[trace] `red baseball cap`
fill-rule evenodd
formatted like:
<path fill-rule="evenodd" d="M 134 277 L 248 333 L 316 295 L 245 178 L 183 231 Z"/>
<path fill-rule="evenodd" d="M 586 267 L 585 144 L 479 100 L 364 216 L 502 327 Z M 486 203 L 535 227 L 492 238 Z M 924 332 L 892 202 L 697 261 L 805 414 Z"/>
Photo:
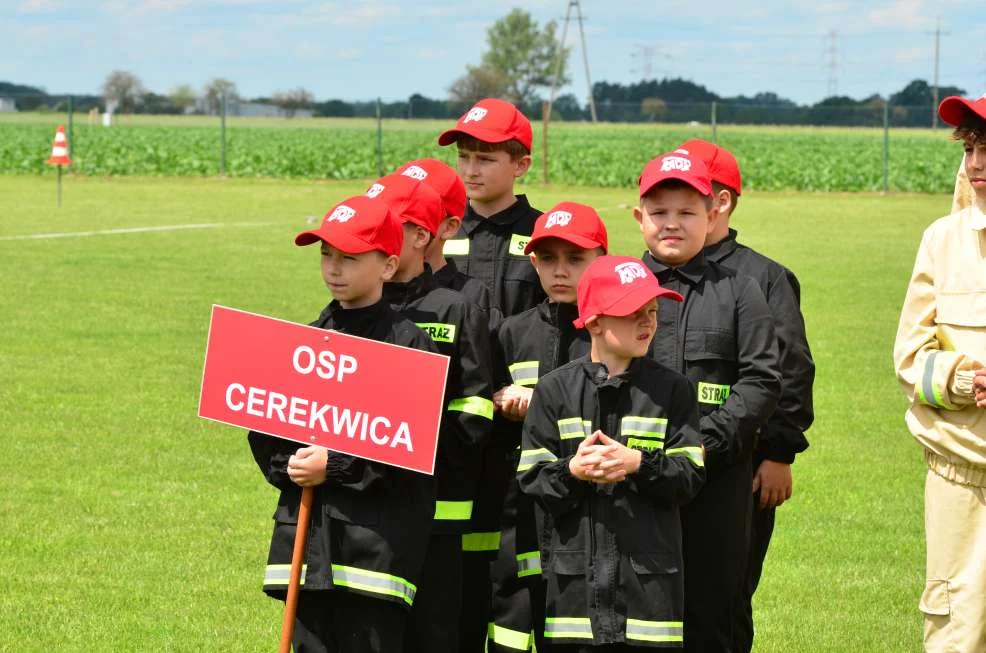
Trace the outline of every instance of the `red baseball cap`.
<path fill-rule="evenodd" d="M 677 292 L 661 287 L 656 277 L 639 259 L 623 256 L 601 256 L 592 261 L 583 274 L 578 285 L 577 300 L 579 316 L 573 323 L 577 328 L 583 328 L 587 320 L 595 316 L 604 315 L 619 317 L 630 315 L 652 299 L 664 296 L 675 301 L 683 301 L 683 297 Z"/>
<path fill-rule="evenodd" d="M 729 151 L 705 140 L 693 139 L 680 145 L 678 149 L 686 151 L 693 156 L 697 157 L 703 161 L 709 170 L 710 176 L 713 181 L 724 185 L 735 191 L 737 195 L 741 195 L 741 172 L 735 156 Z"/>
<path fill-rule="evenodd" d="M 971 112 L 986 120 L 986 94 L 975 100 L 971 100 L 958 96 L 951 96 L 944 99 L 940 104 L 938 110 L 938 114 L 943 121 L 948 124 L 955 127 L 960 126 L 966 117 L 966 113 Z"/>
<path fill-rule="evenodd" d="M 684 150 L 680 149 L 662 155 L 652 160 L 645 166 L 639 180 L 639 193 L 641 197 L 645 195 L 658 184 L 664 181 L 672 179 L 683 181 L 705 196 L 712 195 L 711 177 L 708 168 L 701 158 Z"/>
<path fill-rule="evenodd" d="M 400 223 L 410 222 L 422 227 L 434 236 L 437 232 L 440 222 L 445 216 L 445 210 L 440 196 L 431 186 L 407 176 L 395 173 L 377 180 L 366 192 L 367 197 L 378 199 L 386 204 Z"/>
<path fill-rule="evenodd" d="M 403 244 L 403 227 L 384 202 L 363 196 L 353 196 L 338 204 L 326 214 L 319 229 L 302 232 L 295 237 L 295 245 L 306 246 L 318 241 L 322 241 L 348 254 L 357 254 L 378 250 L 387 255 L 399 255 Z"/>
<path fill-rule="evenodd" d="M 396 174 L 400 174 L 425 183 L 432 187 L 440 196 L 445 207 L 446 217 L 463 217 L 466 209 L 467 199 L 465 186 L 455 169 L 438 159 L 418 159 L 404 164 L 396 170 Z"/>
<path fill-rule="evenodd" d="M 596 211 L 590 206 L 573 202 L 561 202 L 541 215 L 536 221 L 531 238 L 525 248 L 523 253 L 531 254 L 537 242 L 552 238 L 564 240 L 586 250 L 602 247 L 604 253 L 608 252 L 608 237 L 605 225 Z"/>
<path fill-rule="evenodd" d="M 500 143 L 515 139 L 525 146 L 529 152 L 532 147 L 533 137 L 531 123 L 513 104 L 503 100 L 492 98 L 481 100 L 459 118 L 455 128 L 442 132 L 438 139 L 438 144 L 444 146 L 455 142 L 464 134 L 488 143 Z"/>

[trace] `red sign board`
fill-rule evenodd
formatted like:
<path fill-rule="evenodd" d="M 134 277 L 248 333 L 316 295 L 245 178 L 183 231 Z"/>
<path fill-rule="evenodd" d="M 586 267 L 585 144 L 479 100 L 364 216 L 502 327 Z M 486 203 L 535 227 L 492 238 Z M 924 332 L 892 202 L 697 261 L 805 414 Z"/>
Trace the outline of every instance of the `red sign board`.
<path fill-rule="evenodd" d="M 448 365 L 448 357 L 213 305 L 199 407 L 200 417 L 351 455 L 433 475 Z"/>

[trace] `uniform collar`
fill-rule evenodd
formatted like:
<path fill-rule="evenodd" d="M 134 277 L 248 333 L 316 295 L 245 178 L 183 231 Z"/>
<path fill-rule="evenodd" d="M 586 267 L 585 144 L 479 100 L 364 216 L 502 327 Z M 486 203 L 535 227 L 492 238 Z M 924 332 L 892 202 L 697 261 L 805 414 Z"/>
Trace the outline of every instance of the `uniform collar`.
<path fill-rule="evenodd" d="M 982 230 L 986 229 L 986 202 L 985 202 L 977 197 L 971 206 L 971 213 L 970 226 L 975 230 Z"/>
<path fill-rule="evenodd" d="M 438 270 L 433 272 L 433 277 L 437 282 L 440 280 L 451 280 L 461 274 L 454 260 L 446 257 L 444 266 Z"/>
<path fill-rule="evenodd" d="M 538 313 L 542 319 L 557 328 L 563 329 L 567 328 L 574 329 L 573 321 L 578 317 L 578 309 L 576 304 L 552 302 L 545 300 L 538 305 Z"/>
<path fill-rule="evenodd" d="M 683 265 L 675 268 L 672 268 L 658 261 L 649 251 L 644 254 L 642 259 L 645 264 L 658 278 L 660 282 L 663 276 L 666 281 L 669 271 L 674 271 L 693 284 L 698 284 L 703 278 L 708 265 L 704 250 Z"/>
<path fill-rule="evenodd" d="M 737 237 L 737 230 L 730 228 L 726 237 L 720 241 L 704 248 L 704 253 L 707 259 L 716 262 L 720 262 L 735 252 L 738 246 Z"/>
<path fill-rule="evenodd" d="M 509 227 L 526 215 L 530 213 L 531 207 L 525 195 L 516 195 L 516 201 L 509 207 L 489 217 L 484 217 L 476 214 L 471 205 L 468 205 L 462 223 L 462 230 L 471 237 L 473 231 L 482 223 L 492 223 L 496 225 Z"/>
<path fill-rule="evenodd" d="M 415 300 L 431 291 L 434 286 L 434 276 L 429 265 L 425 263 L 423 272 L 416 277 L 406 282 L 386 282 L 383 287 L 383 299 L 392 306 L 405 306 Z"/>
<path fill-rule="evenodd" d="M 582 361 L 582 368 L 584 372 L 593 384 L 599 387 L 613 386 L 618 388 L 631 379 L 642 364 L 641 359 L 637 358 L 631 361 L 626 371 L 611 378 L 609 376 L 609 372 L 605 364 L 601 362 L 593 362 L 590 356 L 586 356 Z"/>
<path fill-rule="evenodd" d="M 321 328 L 338 330 L 347 333 L 358 334 L 365 333 L 374 325 L 380 322 L 383 317 L 391 311 L 386 299 L 382 298 L 379 302 L 366 307 L 351 309 L 344 309 L 338 301 L 334 300 L 327 305 L 314 325 Z"/>

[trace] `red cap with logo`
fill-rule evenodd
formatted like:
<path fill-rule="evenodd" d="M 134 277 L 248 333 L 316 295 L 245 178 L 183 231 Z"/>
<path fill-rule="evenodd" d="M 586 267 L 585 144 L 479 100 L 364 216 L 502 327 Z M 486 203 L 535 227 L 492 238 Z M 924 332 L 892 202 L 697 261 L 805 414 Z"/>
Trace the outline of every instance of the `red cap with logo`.
<path fill-rule="evenodd" d="M 463 217 L 466 209 L 467 199 L 465 186 L 455 169 L 438 159 L 420 159 L 406 163 L 396 170 L 396 174 L 400 174 L 425 183 L 432 187 L 440 196 L 445 207 L 446 217 Z"/>
<path fill-rule="evenodd" d="M 699 158 L 705 163 L 709 171 L 711 179 L 715 182 L 722 184 L 735 191 L 737 195 L 741 195 L 741 172 L 735 156 L 729 151 L 705 140 L 693 139 L 680 145 L 678 149 L 687 151 L 691 155 Z"/>
<path fill-rule="evenodd" d="M 639 179 L 639 193 L 642 198 L 658 184 L 668 180 L 679 180 L 691 186 L 702 195 L 707 196 L 712 194 L 711 177 L 707 166 L 701 159 L 685 150 L 680 149 L 662 155 L 650 161 L 645 167 Z"/>
<path fill-rule="evenodd" d="M 403 244 L 403 227 L 384 202 L 363 196 L 353 196 L 338 204 L 326 214 L 321 225 L 318 229 L 301 232 L 295 238 L 295 245 L 304 246 L 320 241 L 348 254 L 359 254 L 375 250 L 380 251 L 387 255 L 399 255 Z"/>
<path fill-rule="evenodd" d="M 393 214 L 402 223 L 409 222 L 420 226 L 436 236 L 441 220 L 445 218 L 445 210 L 440 196 L 430 185 L 401 174 L 394 173 L 377 180 L 366 192 L 367 197 L 378 199 L 388 205 Z"/>
<path fill-rule="evenodd" d="M 608 237 L 605 225 L 596 211 L 590 206 L 573 202 L 561 202 L 541 215 L 536 221 L 531 238 L 525 248 L 524 253 L 529 254 L 534 250 L 537 242 L 552 238 L 562 239 L 586 250 L 602 247 L 604 254 L 608 251 Z"/>
<path fill-rule="evenodd" d="M 491 97 L 480 101 L 459 118 L 455 128 L 443 132 L 438 139 L 438 144 L 444 146 L 455 142 L 464 134 L 488 143 L 500 143 L 515 139 L 525 146 L 529 152 L 532 147 L 533 138 L 531 122 L 512 103 Z"/>
<path fill-rule="evenodd" d="M 583 274 L 578 285 L 577 300 L 579 316 L 573 323 L 577 328 L 583 328 L 590 318 L 601 315 L 621 317 L 633 314 L 652 299 L 664 296 L 675 301 L 683 301 L 683 297 L 677 292 L 661 287 L 656 277 L 639 259 L 623 256 L 601 256 L 592 261 Z"/>
<path fill-rule="evenodd" d="M 960 126 L 966 117 L 967 112 L 971 112 L 986 120 L 986 94 L 975 100 L 971 100 L 958 96 L 951 96 L 944 99 L 940 104 L 938 110 L 938 114 L 944 122 L 952 126 L 956 127 Z"/>

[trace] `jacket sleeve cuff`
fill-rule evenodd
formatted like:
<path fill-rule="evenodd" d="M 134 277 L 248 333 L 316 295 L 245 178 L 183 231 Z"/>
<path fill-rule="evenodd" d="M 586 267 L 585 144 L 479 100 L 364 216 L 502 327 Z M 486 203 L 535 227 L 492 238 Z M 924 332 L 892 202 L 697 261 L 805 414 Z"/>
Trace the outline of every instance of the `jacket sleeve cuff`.
<path fill-rule="evenodd" d="M 957 370 L 953 373 L 953 377 L 949 388 L 949 392 L 954 401 L 964 399 L 968 402 L 955 402 L 958 403 L 964 403 L 971 402 L 974 398 L 974 393 L 973 380 L 976 373 L 972 370 Z"/>

